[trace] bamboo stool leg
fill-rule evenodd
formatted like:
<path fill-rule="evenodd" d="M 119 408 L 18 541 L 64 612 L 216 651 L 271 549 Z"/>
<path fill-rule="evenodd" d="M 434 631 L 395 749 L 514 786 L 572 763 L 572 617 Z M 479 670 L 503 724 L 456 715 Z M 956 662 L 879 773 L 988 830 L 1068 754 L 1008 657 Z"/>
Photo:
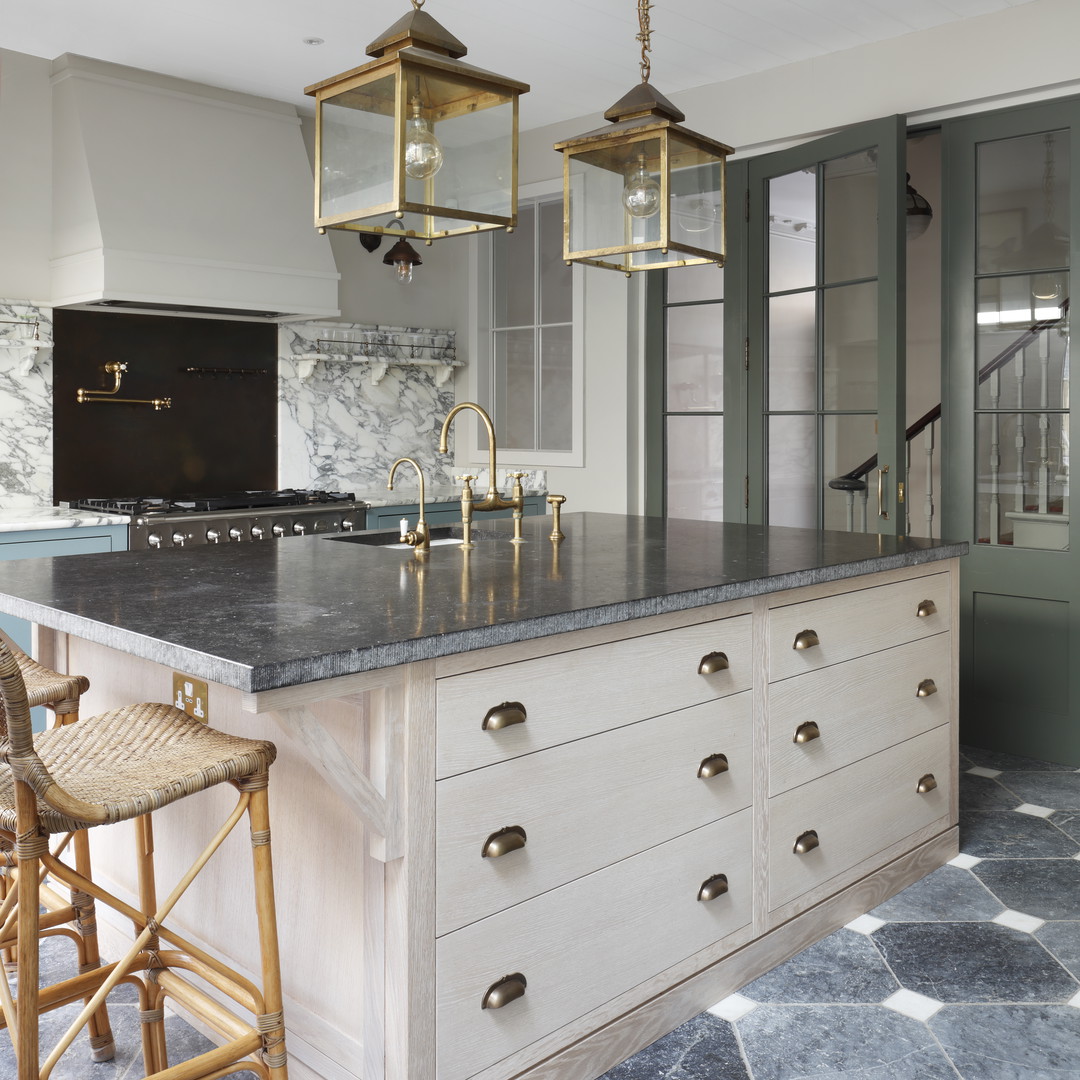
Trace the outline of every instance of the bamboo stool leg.
<path fill-rule="evenodd" d="M 94 902 L 91 896 L 73 889 L 71 893 L 71 901 L 76 913 L 75 927 L 83 941 L 84 961 L 79 973 L 97 969 L 101 963 Z M 88 1031 L 92 1060 L 96 1062 L 111 1060 L 115 1055 L 115 1045 L 108 1014 L 107 1005 L 103 1004 L 88 1024 Z M 85 877 L 92 879 L 89 837 L 87 829 L 74 833 L 73 844 L 76 870 Z M 54 708 L 56 724 L 64 725 L 77 722 L 79 717 L 77 701 L 57 704 Z"/>
<path fill-rule="evenodd" d="M 14 870 L 17 864 L 13 851 L 5 847 L 0 852 L 0 905 L 6 898 L 12 889 L 18 888 L 15 884 Z M 17 959 L 15 946 L 0 951 L 0 960 L 6 973 L 13 974 L 17 971 Z"/>
<path fill-rule="evenodd" d="M 164 1025 L 163 995 L 154 981 L 154 970 L 158 965 L 159 937 L 154 933 L 147 942 L 143 952 L 147 954 L 149 989 L 148 1009 L 139 1012 L 143 1034 L 144 1066 L 147 1074 L 163 1070 L 168 1067 Z M 140 910 L 149 918 L 154 916 L 158 909 L 154 855 L 154 845 L 152 815 L 147 814 L 135 819 L 136 856 Z"/>
<path fill-rule="evenodd" d="M 268 1068 L 271 1080 L 287 1080 L 287 1059 L 274 894 L 267 785 L 268 777 L 265 773 L 244 783 L 240 788 L 251 793 L 248 810 L 252 847 L 255 896 L 260 945 L 265 1013 L 256 1019 L 263 1044 L 263 1060 Z"/>
<path fill-rule="evenodd" d="M 18 989 L 15 1020 L 17 1069 L 17 1080 L 38 1080 L 39 1071 L 38 1019 L 39 939 L 39 858 L 47 849 L 47 838 L 37 826 L 37 806 L 35 793 L 24 781 L 16 780 L 14 786 L 20 821 L 30 823 L 30 827 L 16 839 L 16 850 L 19 866 L 16 882 L 18 893 L 17 915 Z"/>

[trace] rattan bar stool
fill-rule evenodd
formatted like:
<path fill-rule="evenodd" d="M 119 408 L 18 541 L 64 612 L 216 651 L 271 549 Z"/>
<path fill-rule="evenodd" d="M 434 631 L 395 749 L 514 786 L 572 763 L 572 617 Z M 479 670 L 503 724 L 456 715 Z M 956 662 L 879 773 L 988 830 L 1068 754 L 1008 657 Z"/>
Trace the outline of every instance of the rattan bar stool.
<path fill-rule="evenodd" d="M 138 704 L 31 734 L 27 687 L 13 652 L 0 640 L 0 832 L 15 840 L 16 884 L 0 905 L 0 944 L 17 937 L 17 994 L 6 979 L 0 980 L 0 1021 L 12 1037 L 20 1080 L 45 1080 L 118 982 L 134 982 L 139 990 L 145 1076 L 166 1080 L 214 1080 L 244 1068 L 267 1080 L 287 1080 L 267 801 L 268 771 L 276 753 L 272 743 L 234 737 L 205 726 L 169 704 Z M 245 814 L 250 826 L 262 973 L 261 989 L 217 958 L 177 934 L 165 923 L 174 905 Z M 40 884 L 44 874 L 109 906 L 133 923 L 137 934 L 128 952 L 117 961 L 45 988 L 39 988 Z M 235 807 L 166 899 L 158 904 L 153 876 L 151 811 L 228 781 L 240 791 Z M 124 820 L 135 821 L 139 849 L 140 909 L 116 897 L 49 850 L 50 838 Z M 164 1036 L 164 1004 L 167 997 L 193 1013 L 220 1036 L 223 1045 L 170 1068 Z M 39 1048 L 39 1014 L 90 997 L 77 1018 L 53 1048 Z M 221 1005 L 222 994 L 238 1008 Z"/>
<path fill-rule="evenodd" d="M 29 707 L 44 706 L 50 709 L 57 726 L 78 721 L 81 695 L 89 689 L 89 681 L 85 675 L 65 675 L 46 667 L 28 655 L 0 630 L 0 641 L 8 647 L 24 679 Z M 44 936 L 69 936 L 77 946 L 80 973 L 95 970 L 101 965 L 93 896 L 75 889 L 70 891 L 70 902 L 63 900 L 43 879 L 40 894 L 42 905 L 48 909 L 42 932 Z M 115 1046 L 106 1006 L 104 1002 L 88 1023 L 91 1060 L 99 1062 L 114 1058 Z M 71 845 L 77 870 L 87 877 L 91 877 L 89 840 L 85 829 L 72 835 Z M 6 843 L 0 838 L 0 901 L 7 897 L 9 874 L 17 865 L 13 843 Z M 14 947 L 4 950 L 4 961 L 12 971 L 15 965 Z M 71 923 L 75 929 L 69 929 L 62 925 Z"/>

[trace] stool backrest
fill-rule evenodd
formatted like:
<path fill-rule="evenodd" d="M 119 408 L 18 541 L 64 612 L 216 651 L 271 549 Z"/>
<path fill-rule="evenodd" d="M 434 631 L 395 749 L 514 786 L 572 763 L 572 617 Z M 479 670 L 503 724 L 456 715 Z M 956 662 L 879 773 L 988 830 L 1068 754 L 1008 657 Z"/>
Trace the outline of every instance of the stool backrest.
<path fill-rule="evenodd" d="M 34 754 L 30 713 L 25 684 L 20 668 L 8 645 L 7 639 L 0 635 L 0 743 L 7 752 L 4 756 L 24 759 Z"/>

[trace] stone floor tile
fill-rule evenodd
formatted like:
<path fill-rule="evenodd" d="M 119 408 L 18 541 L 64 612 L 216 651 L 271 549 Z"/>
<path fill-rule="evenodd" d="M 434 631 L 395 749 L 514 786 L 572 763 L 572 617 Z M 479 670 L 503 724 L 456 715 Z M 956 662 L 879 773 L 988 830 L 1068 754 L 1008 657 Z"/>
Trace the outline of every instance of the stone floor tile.
<path fill-rule="evenodd" d="M 948 1003 L 999 1002 L 1064 1002 L 1076 992 L 1076 982 L 1031 935 L 992 923 L 890 923 L 875 934 L 873 939 L 902 987 Z"/>
<path fill-rule="evenodd" d="M 981 766 L 973 766 L 965 771 L 971 775 L 984 777 L 993 779 L 1001 775 L 1002 770 L 985 768 Z"/>
<path fill-rule="evenodd" d="M 975 765 L 998 770 L 1053 771 L 1069 772 L 1075 770 L 1075 766 L 1043 761 L 964 745 L 961 749 L 962 756 Z"/>
<path fill-rule="evenodd" d="M 1064 833 L 1073 839 L 1080 847 L 1080 812 L 1074 811 L 1056 811 L 1049 820 Z"/>
<path fill-rule="evenodd" d="M 943 866 L 872 910 L 871 915 L 892 922 L 984 921 L 991 919 L 1003 909 L 1004 905 L 986 889 L 982 883 L 968 871 L 954 866 Z"/>
<path fill-rule="evenodd" d="M 997 924 L 1026 933 L 1032 934 L 1045 924 L 1045 920 L 1039 919 L 1021 912 L 1006 909 L 991 921 Z"/>
<path fill-rule="evenodd" d="M 727 1021 L 734 1021 L 740 1019 L 754 1009 L 758 1007 L 757 1003 L 738 993 L 734 993 L 723 999 L 707 1010 L 711 1014 Z"/>
<path fill-rule="evenodd" d="M 804 950 L 780 966 L 743 987 L 741 993 L 752 1000 L 763 1003 L 879 1003 L 898 989 L 896 981 L 889 972 L 872 940 L 865 935 L 847 930 L 840 930 Z"/>
<path fill-rule="evenodd" d="M 885 920 L 879 918 L 869 914 L 865 914 L 858 917 L 845 925 L 844 929 L 850 930 L 854 932 L 869 935 L 873 933 L 885 923 Z"/>
<path fill-rule="evenodd" d="M 1080 921 L 1055 921 L 1046 923 L 1033 934 L 1037 940 L 1076 978 L 1080 979 Z"/>
<path fill-rule="evenodd" d="M 886 1007 L 915 1020 L 924 1021 L 944 1006 L 942 1001 L 902 988 L 881 1003 Z"/>
<path fill-rule="evenodd" d="M 607 1072 L 598 1080 L 750 1080 L 732 1028 L 728 1022 L 706 1013 L 689 1021 Z"/>
<path fill-rule="evenodd" d="M 961 772 L 959 779 L 959 802 L 961 817 L 969 811 L 1012 810 L 1022 801 L 1012 792 L 1003 787 L 998 780 Z"/>
<path fill-rule="evenodd" d="M 1032 804 L 1057 810 L 1080 810 L 1080 772 L 1005 771 L 996 781 L 1017 796 L 1020 802 Z"/>
<path fill-rule="evenodd" d="M 1048 920 L 1063 920 L 1080 919 L 1080 862 L 1070 859 L 1020 859 L 996 860 L 990 859 L 981 863 L 971 870 L 1005 906 Z"/>
<path fill-rule="evenodd" d="M 1072 1080 L 1080 1075 L 1080 1023 L 1075 1010 L 1064 1005 L 1003 1004 L 999 1005 L 947 1005 L 927 1022 L 964 1080 Z"/>
<path fill-rule="evenodd" d="M 929 1033 L 926 1025 L 882 1006 L 779 1006 L 761 1007 L 736 1024 L 754 1080 L 940 1080 L 957 1080 L 956 1074 Z"/>

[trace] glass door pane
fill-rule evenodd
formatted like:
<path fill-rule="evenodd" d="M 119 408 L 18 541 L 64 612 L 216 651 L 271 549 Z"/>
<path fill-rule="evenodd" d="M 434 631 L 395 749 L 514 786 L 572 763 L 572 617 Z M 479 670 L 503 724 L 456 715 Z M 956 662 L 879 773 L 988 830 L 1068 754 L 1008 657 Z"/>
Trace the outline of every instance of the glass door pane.
<path fill-rule="evenodd" d="M 751 237 L 761 236 L 764 257 L 756 274 L 751 256 L 751 340 L 757 324 L 763 331 L 760 352 L 762 383 L 762 496 L 769 524 L 895 532 L 903 530 L 896 497 L 905 478 L 903 376 L 900 358 L 903 336 L 898 283 L 903 266 L 902 129 L 895 117 L 751 162 Z M 760 323 L 755 319 L 754 280 L 761 280 Z M 755 233 L 755 189 L 761 193 Z M 887 482 L 877 483 L 879 467 Z"/>

